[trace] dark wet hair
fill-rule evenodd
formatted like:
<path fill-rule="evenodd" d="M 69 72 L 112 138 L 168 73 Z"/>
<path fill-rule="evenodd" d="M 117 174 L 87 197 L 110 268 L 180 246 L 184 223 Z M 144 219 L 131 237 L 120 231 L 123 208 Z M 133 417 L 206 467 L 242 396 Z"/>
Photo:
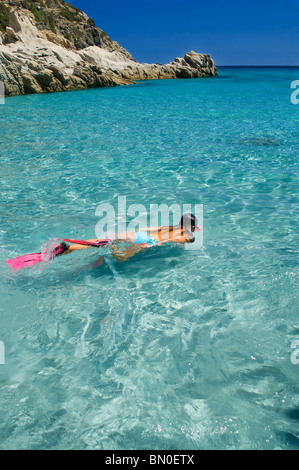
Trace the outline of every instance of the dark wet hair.
<path fill-rule="evenodd" d="M 185 214 L 181 219 L 180 224 L 181 228 L 184 228 L 191 231 L 192 232 L 194 232 L 198 224 L 198 221 L 196 217 L 192 214 Z"/>

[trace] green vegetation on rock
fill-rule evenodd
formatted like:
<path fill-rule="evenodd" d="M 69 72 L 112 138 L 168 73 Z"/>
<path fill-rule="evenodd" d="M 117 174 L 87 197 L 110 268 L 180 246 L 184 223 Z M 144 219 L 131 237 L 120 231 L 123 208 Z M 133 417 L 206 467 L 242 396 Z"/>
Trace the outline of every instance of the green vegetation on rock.
<path fill-rule="evenodd" d="M 10 23 L 9 18 L 9 8 L 5 5 L 2 3 L 0 3 L 0 31 L 4 33 L 6 29 L 7 25 L 8 27 Z"/>
<path fill-rule="evenodd" d="M 76 14 L 81 10 L 76 11 L 75 8 L 73 12 L 70 8 L 68 8 L 64 7 L 60 9 L 60 15 L 65 18 L 69 21 L 74 22 L 81 22 L 81 18 Z"/>

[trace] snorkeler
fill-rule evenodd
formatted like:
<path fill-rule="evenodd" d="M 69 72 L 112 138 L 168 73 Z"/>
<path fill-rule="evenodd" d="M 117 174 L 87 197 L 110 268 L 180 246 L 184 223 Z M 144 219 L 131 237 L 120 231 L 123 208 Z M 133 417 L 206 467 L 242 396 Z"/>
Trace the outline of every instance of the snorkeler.
<path fill-rule="evenodd" d="M 115 259 L 119 261 L 125 261 L 138 253 L 153 246 L 160 245 L 171 242 L 172 243 L 192 243 L 195 241 L 194 232 L 201 230 L 196 217 L 192 214 L 185 214 L 181 219 L 179 225 L 172 226 L 146 227 L 134 232 L 127 232 L 119 234 L 111 241 L 112 249 L 112 253 Z M 84 246 L 76 244 L 70 246 L 63 254 L 68 254 L 78 250 L 89 248 L 89 246 Z M 118 244 L 123 242 L 131 244 L 122 250 L 118 248 Z M 98 242 L 98 239 L 87 240 L 87 243 L 93 243 Z"/>
<path fill-rule="evenodd" d="M 112 254 L 117 261 L 124 261 L 130 258 L 139 252 L 156 245 L 160 245 L 171 242 L 174 243 L 192 243 L 195 241 L 194 232 L 201 230 L 196 217 L 191 214 L 185 214 L 178 225 L 172 226 L 146 227 L 136 231 L 119 234 L 112 240 L 107 239 L 103 240 L 95 239 L 84 241 L 64 239 L 61 243 L 47 250 L 43 253 L 35 253 L 18 257 L 5 261 L 9 266 L 17 270 L 27 267 L 33 266 L 44 261 L 48 261 L 62 255 L 69 254 L 75 251 L 95 247 L 102 247 L 110 244 L 112 249 Z M 119 249 L 118 244 L 125 243 L 130 244 L 123 249 Z M 100 257 L 97 264 L 100 265 L 102 261 L 102 257 Z M 71 245 L 64 242 L 72 243 Z"/>

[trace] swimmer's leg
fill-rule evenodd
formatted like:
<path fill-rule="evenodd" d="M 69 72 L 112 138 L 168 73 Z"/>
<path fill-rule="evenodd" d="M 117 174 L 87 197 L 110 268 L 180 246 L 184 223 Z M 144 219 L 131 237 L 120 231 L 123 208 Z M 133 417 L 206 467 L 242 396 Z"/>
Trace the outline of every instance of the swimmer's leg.
<path fill-rule="evenodd" d="M 98 259 L 86 265 L 85 265 L 77 270 L 77 272 L 81 272 L 82 271 L 96 269 L 100 267 L 103 263 L 104 259 L 101 255 Z"/>
<path fill-rule="evenodd" d="M 147 249 L 151 247 L 152 246 L 146 243 L 136 245 L 134 244 L 131 246 L 127 247 L 123 250 L 119 250 L 114 244 L 112 247 L 112 254 L 115 260 L 119 262 L 121 262 L 125 261 L 134 256 L 138 253 Z"/>

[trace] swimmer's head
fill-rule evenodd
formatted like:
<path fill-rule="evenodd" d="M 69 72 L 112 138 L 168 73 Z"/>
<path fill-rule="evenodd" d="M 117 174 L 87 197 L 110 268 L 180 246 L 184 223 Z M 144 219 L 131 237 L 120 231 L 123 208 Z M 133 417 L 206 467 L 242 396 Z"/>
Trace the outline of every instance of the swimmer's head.
<path fill-rule="evenodd" d="M 198 224 L 198 221 L 196 217 L 192 214 L 185 214 L 181 219 L 180 223 L 181 227 L 186 229 L 192 232 L 199 231 L 201 230 L 201 228 Z"/>

